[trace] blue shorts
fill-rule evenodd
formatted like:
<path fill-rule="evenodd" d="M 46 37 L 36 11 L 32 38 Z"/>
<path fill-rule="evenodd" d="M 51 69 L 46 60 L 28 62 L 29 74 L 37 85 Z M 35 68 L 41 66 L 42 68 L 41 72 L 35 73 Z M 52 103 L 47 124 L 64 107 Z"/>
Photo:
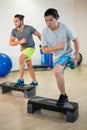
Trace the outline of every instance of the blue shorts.
<path fill-rule="evenodd" d="M 69 56 L 64 56 L 66 55 L 62 56 L 61 56 L 57 61 L 53 63 L 53 67 L 54 67 L 59 64 L 63 66 L 64 66 L 64 68 L 69 64 L 67 63 L 71 60 L 69 59 L 73 59 Z"/>

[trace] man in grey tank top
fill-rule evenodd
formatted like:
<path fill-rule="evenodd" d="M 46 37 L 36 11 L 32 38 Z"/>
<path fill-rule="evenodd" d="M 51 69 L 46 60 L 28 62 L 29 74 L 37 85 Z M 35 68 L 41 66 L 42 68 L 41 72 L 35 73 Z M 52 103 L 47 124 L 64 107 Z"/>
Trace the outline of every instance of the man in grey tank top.
<path fill-rule="evenodd" d="M 77 37 L 74 31 L 68 26 L 64 24 L 59 22 L 58 19 L 59 21 L 59 15 L 56 9 L 52 8 L 49 9 L 45 11 L 44 16 L 47 27 L 43 29 L 41 41 L 42 51 L 45 53 L 53 53 L 53 59 L 54 73 L 57 83 L 60 93 L 60 95 L 57 102 L 57 105 L 64 105 L 65 102 L 68 101 L 68 97 L 66 93 L 65 88 L 64 76 L 63 72 L 65 68 L 69 62 L 71 59 L 72 61 L 72 54 L 73 50 L 71 46 L 71 40 L 72 40 L 74 44 L 74 48 L 75 50 L 73 62 L 73 63 L 75 67 L 78 61 L 79 55 L 79 42 Z"/>
<path fill-rule="evenodd" d="M 20 45 L 21 49 L 21 53 L 19 57 L 19 63 L 20 73 L 19 78 L 16 83 L 18 87 L 23 87 L 25 83 L 24 82 L 23 76 L 24 74 L 25 63 L 26 63 L 28 70 L 29 73 L 31 77 L 32 81 L 30 84 L 31 85 L 36 86 L 38 85 L 38 81 L 37 83 L 36 79 L 33 67 L 32 68 L 31 57 L 34 52 L 35 48 L 35 43 L 33 39 L 33 35 L 32 37 L 33 34 L 39 38 L 39 40 L 41 40 L 41 36 L 39 32 L 33 27 L 29 25 L 24 25 L 24 16 L 19 14 L 18 14 L 14 16 L 14 23 L 16 28 L 13 29 L 11 33 L 10 42 L 9 44 L 12 46 Z"/>

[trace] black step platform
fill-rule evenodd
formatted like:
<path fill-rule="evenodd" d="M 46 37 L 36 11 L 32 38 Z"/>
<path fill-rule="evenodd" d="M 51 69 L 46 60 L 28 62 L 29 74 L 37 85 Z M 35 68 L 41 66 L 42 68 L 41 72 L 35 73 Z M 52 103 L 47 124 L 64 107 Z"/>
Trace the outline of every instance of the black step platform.
<path fill-rule="evenodd" d="M 36 70 L 42 71 L 46 70 L 50 70 L 50 66 L 45 64 L 46 65 L 33 65 L 33 68 Z"/>
<path fill-rule="evenodd" d="M 21 88 L 18 88 L 16 84 L 17 83 L 11 82 L 4 82 L 0 84 L 0 87 L 1 91 L 3 94 L 11 91 L 11 90 L 20 91 L 24 93 L 24 97 L 27 98 L 28 98 L 32 97 L 36 95 L 36 90 L 35 86 L 30 86 L 26 84 L 26 85 Z"/>
<path fill-rule="evenodd" d="M 33 68 L 49 68 L 49 65 L 33 65 Z"/>
<path fill-rule="evenodd" d="M 32 98 L 28 101 L 27 108 L 27 112 L 32 114 L 33 113 L 37 110 L 40 109 L 53 110 L 51 111 L 61 112 L 65 114 L 66 114 L 66 121 L 69 122 L 73 122 L 77 120 L 78 116 L 78 103 L 72 102 L 67 102 L 62 106 L 58 106 L 56 105 L 57 101 L 58 100 L 42 97 L 36 96 Z"/>

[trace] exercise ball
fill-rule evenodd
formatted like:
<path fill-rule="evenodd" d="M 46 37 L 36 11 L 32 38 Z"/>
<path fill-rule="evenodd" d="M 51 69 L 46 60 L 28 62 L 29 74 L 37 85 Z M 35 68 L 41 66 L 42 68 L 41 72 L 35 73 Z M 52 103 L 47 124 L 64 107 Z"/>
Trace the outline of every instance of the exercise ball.
<path fill-rule="evenodd" d="M 9 56 L 3 53 L 0 53 L 0 77 L 3 77 L 7 75 L 10 71 L 12 67 L 12 62 Z"/>

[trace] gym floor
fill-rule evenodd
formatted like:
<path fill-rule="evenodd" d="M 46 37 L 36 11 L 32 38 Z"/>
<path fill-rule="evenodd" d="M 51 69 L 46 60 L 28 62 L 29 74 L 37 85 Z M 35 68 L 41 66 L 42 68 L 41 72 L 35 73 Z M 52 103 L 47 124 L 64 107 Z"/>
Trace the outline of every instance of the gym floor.
<path fill-rule="evenodd" d="M 33 114 L 28 114 L 27 111 L 27 103 L 29 99 L 24 98 L 24 94 L 22 92 L 12 91 L 11 93 L 3 94 L 0 93 L 0 130 L 59 130 L 57 129 L 64 130 L 86 130 L 87 128 L 87 84 L 87 66 L 80 66 L 75 69 L 76 70 L 71 70 L 68 68 L 66 68 L 64 76 L 65 76 L 66 90 L 67 93 L 69 97 L 69 100 L 73 102 L 77 102 L 79 105 L 79 117 L 74 123 L 70 123 L 66 122 L 65 117 L 66 117 L 64 114 L 56 112 L 44 110 L 38 111 Z M 39 83 L 39 85 L 36 89 L 36 95 L 50 98 L 57 99 L 59 95 L 59 93 L 54 76 L 52 70 L 48 71 L 35 71 L 37 79 Z M 8 81 L 11 82 L 15 82 L 17 79 L 19 75 L 19 72 L 10 72 L 9 75 L 4 78 L 0 78 L 0 83 Z M 29 78 L 28 73 L 26 69 L 24 77 L 26 83 L 30 83 L 31 81 L 30 76 Z"/>

